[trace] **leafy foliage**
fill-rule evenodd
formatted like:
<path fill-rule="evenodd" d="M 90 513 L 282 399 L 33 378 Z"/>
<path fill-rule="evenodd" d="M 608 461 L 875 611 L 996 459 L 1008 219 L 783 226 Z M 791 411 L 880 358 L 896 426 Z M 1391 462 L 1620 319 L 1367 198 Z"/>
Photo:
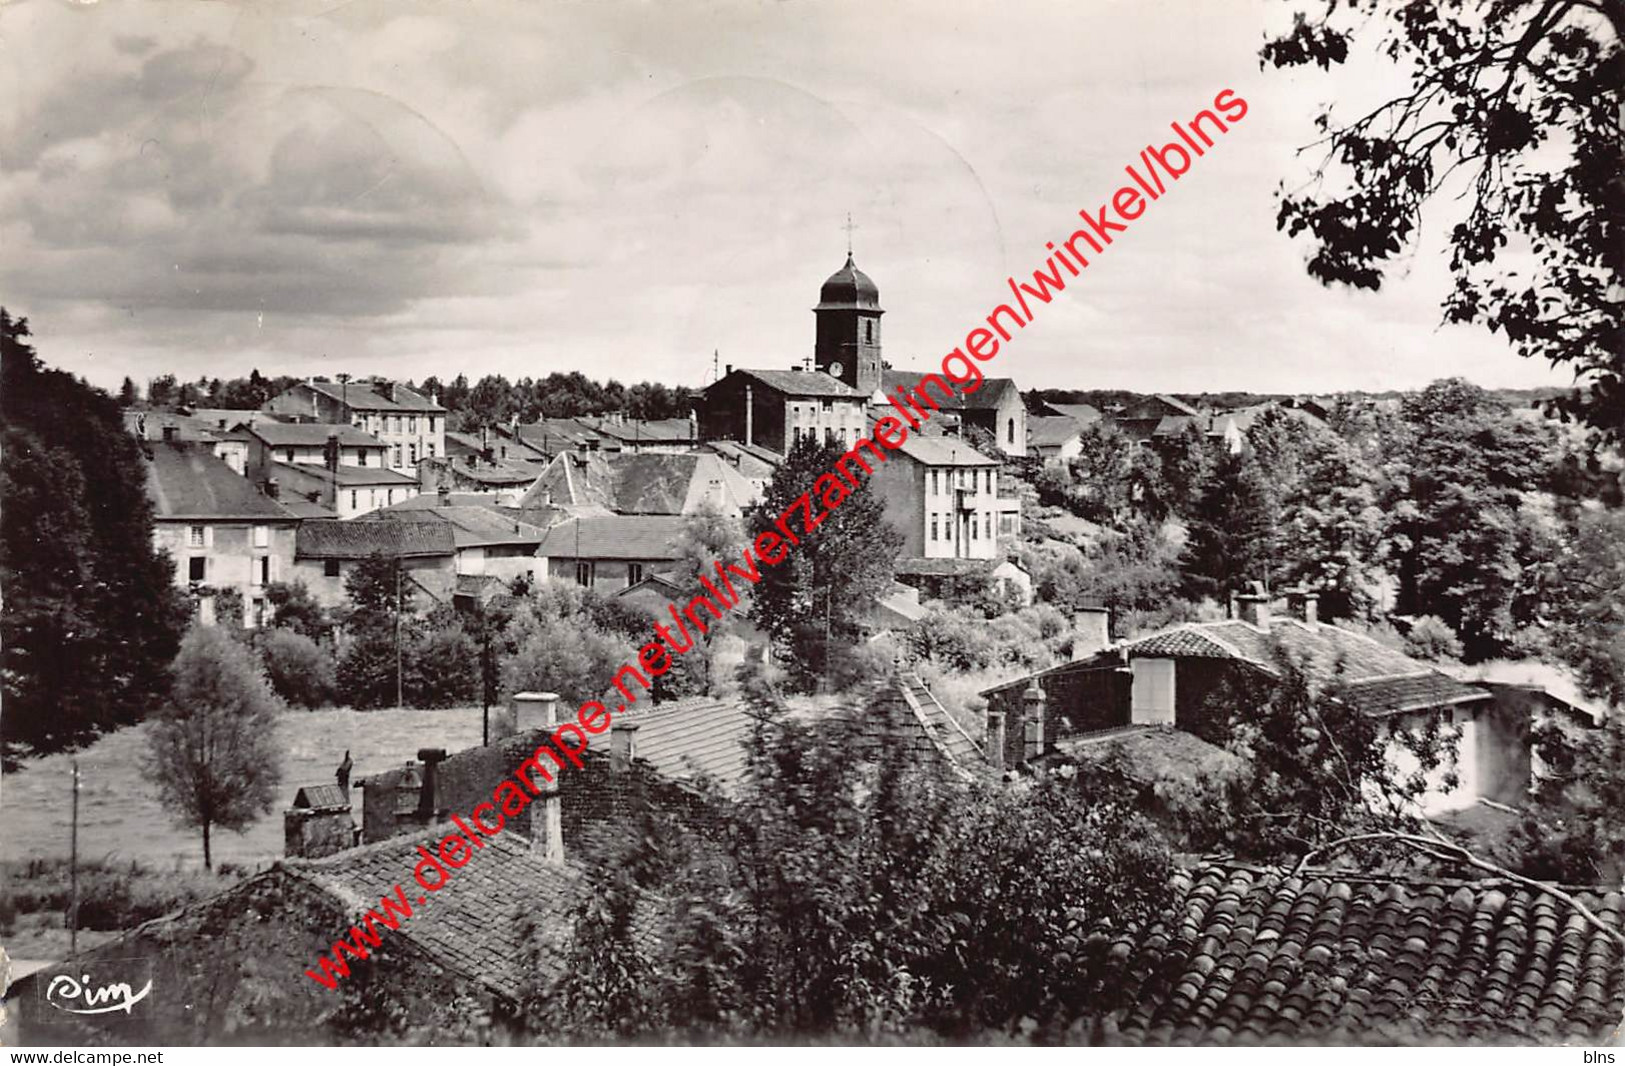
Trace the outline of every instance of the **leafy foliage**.
<path fill-rule="evenodd" d="M 769 483 L 760 504 L 747 517 L 752 540 L 760 533 L 775 532 L 779 515 L 786 514 L 801 543 L 797 547 L 784 542 L 789 554 L 778 566 L 762 566 L 762 579 L 755 587 L 752 615 L 768 632 L 785 658 L 789 678 L 799 689 L 808 690 L 822 677 L 827 677 L 842 645 L 852 644 L 871 600 L 888 590 L 903 537 L 884 520 L 882 500 L 862 481 L 850 491 L 814 530 L 802 532 L 803 520 L 798 498 L 809 496 L 815 516 L 825 509 L 819 500 L 836 496 L 829 474 L 842 454 L 838 449 L 803 439 L 796 443 Z"/>
<path fill-rule="evenodd" d="M 1618 886 L 1625 875 L 1625 821 L 1619 814 L 1625 807 L 1625 715 L 1612 714 L 1602 729 L 1578 731 L 1557 721 L 1544 722 L 1533 737 L 1548 773 L 1538 784 L 1507 860 L 1531 877 L 1575 884 Z"/>
<path fill-rule="evenodd" d="M 149 725 L 147 761 L 142 770 L 179 823 L 201 829 L 205 866 L 212 867 L 211 832 L 216 826 L 240 832 L 275 805 L 281 758 L 275 723 L 280 706 L 249 649 L 214 627 L 194 625 L 187 632 L 175 662 L 175 680 L 168 705 Z"/>
<path fill-rule="evenodd" d="M 1574 530 L 1557 556 L 1551 581 L 1551 645 L 1557 656 L 1573 667 L 1583 688 L 1591 695 L 1605 699 L 1615 707 L 1625 707 L 1625 510 L 1582 511 Z"/>
<path fill-rule="evenodd" d="M 849 736 L 829 722 L 813 728 L 776 720 L 765 723 L 751 745 L 749 781 L 736 802 L 718 808 L 718 830 L 699 834 L 655 823 L 637 827 L 615 857 L 600 864 L 578 912 L 567 975 L 535 1004 L 547 1024 L 583 1039 L 623 1038 L 886 1039 L 1024 1032 L 1057 1037 L 1090 1018 L 1102 1001 L 1090 978 L 1088 935 L 1100 922 L 1140 922 L 1164 905 L 1171 859 L 1148 823 L 1124 808 L 1096 801 L 1061 778 L 1012 789 L 966 787 L 919 770 L 899 743 L 886 744 L 874 763 L 852 759 Z"/>
<path fill-rule="evenodd" d="M 1313 17 L 1297 14 L 1292 30 L 1263 46 L 1262 62 L 1277 67 L 1342 64 L 1357 38 L 1372 33 L 1375 47 L 1407 73 L 1408 89 L 1349 122 L 1334 121 L 1329 108 L 1316 119 L 1326 153 L 1307 191 L 1280 191 L 1278 225 L 1290 235 L 1309 234 L 1314 244 L 1307 271 L 1321 282 L 1377 290 L 1388 268 L 1418 236 L 1424 205 L 1464 198 L 1468 207 L 1450 229 L 1450 265 L 1456 284 L 1443 305 L 1447 321 L 1476 322 L 1504 335 L 1522 355 L 1572 367 L 1580 384 L 1557 408 L 1619 441 L 1625 440 L 1625 284 L 1625 184 L 1619 180 L 1625 149 L 1619 116 L 1625 104 L 1625 9 L 1615 0 L 1584 4 L 1559 0 L 1422 0 L 1398 5 L 1369 0 L 1334 0 Z"/>
<path fill-rule="evenodd" d="M 256 643 L 269 682 L 274 692 L 288 704 L 314 709 L 330 704 L 336 693 L 335 665 L 332 655 L 308 636 L 290 629 L 270 628 L 259 633 Z"/>
<path fill-rule="evenodd" d="M 0 589 L 6 608 L 0 615 L 5 710 L 0 751 L 9 765 L 22 755 L 60 751 L 86 742 L 99 733 L 144 719 L 169 688 L 168 670 L 185 625 L 186 607 L 174 588 L 174 563 L 153 545 L 153 509 L 146 492 L 146 463 L 139 445 L 124 429 L 116 400 L 66 373 L 45 369 L 28 341 L 28 325 L 0 310 L 0 422 L 4 423 L 0 471 Z"/>

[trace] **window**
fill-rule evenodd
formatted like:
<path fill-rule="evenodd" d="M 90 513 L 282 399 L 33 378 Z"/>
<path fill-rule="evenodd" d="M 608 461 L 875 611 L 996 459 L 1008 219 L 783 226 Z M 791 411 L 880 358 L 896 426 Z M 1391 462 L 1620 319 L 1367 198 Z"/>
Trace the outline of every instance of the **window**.
<path fill-rule="evenodd" d="M 833 401 L 831 400 L 827 399 L 822 401 L 822 410 L 825 412 L 833 412 Z"/>
<path fill-rule="evenodd" d="M 256 586 L 264 586 L 271 583 L 271 558 L 267 556 L 258 556 L 252 561 L 251 568 L 252 584 Z"/>
<path fill-rule="evenodd" d="M 975 542 L 978 538 L 978 525 L 972 515 L 969 521 L 969 539 Z"/>
<path fill-rule="evenodd" d="M 368 454 L 366 449 L 362 448 L 357 450 L 358 466 L 364 467 L 368 465 Z"/>
<path fill-rule="evenodd" d="M 188 581 L 196 583 L 206 580 L 207 558 L 199 556 L 188 558 Z"/>
<path fill-rule="evenodd" d="M 939 530 L 939 519 L 937 513 L 932 513 L 930 517 L 930 539 L 934 542 L 940 541 Z"/>
<path fill-rule="evenodd" d="M 427 457 L 433 459 L 436 455 L 436 447 L 433 441 L 426 443 L 426 453 Z"/>
<path fill-rule="evenodd" d="M 940 494 L 940 483 L 939 476 L 940 472 L 935 469 L 931 469 L 931 494 L 935 495 Z"/>
<path fill-rule="evenodd" d="M 1012 418 L 1007 420 L 1007 443 L 1011 444 L 1015 444 L 1015 420 Z"/>
<path fill-rule="evenodd" d="M 579 586 L 591 587 L 594 581 L 594 564 L 589 561 L 582 561 L 576 563 L 576 579 Z"/>
<path fill-rule="evenodd" d="M 204 547 L 206 544 L 206 531 L 204 526 L 200 525 L 191 525 L 188 529 L 188 544 L 192 547 Z"/>
<path fill-rule="evenodd" d="M 986 491 L 991 495 L 994 491 L 994 471 L 990 469 L 986 471 Z"/>
<path fill-rule="evenodd" d="M 324 563 L 324 575 L 329 578 L 336 578 L 341 576 L 341 564 L 340 560 L 334 559 L 327 559 Z"/>
<path fill-rule="evenodd" d="M 403 451 L 401 445 L 397 444 L 393 447 L 393 465 L 397 467 L 402 466 Z"/>
<path fill-rule="evenodd" d="M 409 418 L 409 427 L 408 431 L 415 434 L 417 431 L 417 418 L 413 416 Z"/>
<path fill-rule="evenodd" d="M 283 461 L 289 463 L 295 462 L 295 449 L 289 448 L 284 450 Z"/>
<path fill-rule="evenodd" d="M 627 567 L 627 584 L 629 587 L 638 583 L 644 579 L 644 565 L 640 563 L 629 563 Z"/>
<path fill-rule="evenodd" d="M 269 546 L 270 538 L 270 530 L 268 526 L 258 525 L 253 528 L 253 546 L 257 548 L 264 548 Z"/>
<path fill-rule="evenodd" d="M 358 494 L 357 490 L 350 490 L 350 509 L 353 510 L 357 509 L 358 505 Z"/>
<path fill-rule="evenodd" d="M 993 517 L 991 512 L 984 515 L 985 537 L 990 540 L 994 538 L 993 525 Z"/>
<path fill-rule="evenodd" d="M 864 325 L 864 338 L 866 342 L 873 342 L 873 326 L 874 324 L 872 320 L 865 320 Z"/>
<path fill-rule="evenodd" d="M 435 416 L 427 416 L 427 429 L 429 433 L 433 434 L 436 428 L 435 423 Z M 431 450 L 431 455 L 433 454 Z"/>
<path fill-rule="evenodd" d="M 249 628 L 262 628 L 266 621 L 266 599 L 256 597 L 252 601 L 252 607 Z"/>
<path fill-rule="evenodd" d="M 414 441 L 409 447 L 410 463 L 415 465 L 418 460 L 418 446 Z"/>

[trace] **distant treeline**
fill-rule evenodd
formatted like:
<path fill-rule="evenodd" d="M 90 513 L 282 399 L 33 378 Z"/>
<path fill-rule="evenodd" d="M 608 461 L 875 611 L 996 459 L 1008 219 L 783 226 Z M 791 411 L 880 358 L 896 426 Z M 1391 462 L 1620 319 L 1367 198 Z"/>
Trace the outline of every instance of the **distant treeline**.
<path fill-rule="evenodd" d="M 433 375 L 418 383 L 408 380 L 403 384 L 434 396 L 453 413 L 452 429 L 471 429 L 518 420 L 529 424 L 541 417 L 558 418 L 620 413 L 636 419 L 688 418 L 697 390 L 646 381 L 627 386 L 613 379 L 600 383 L 578 372 L 554 373 L 540 379 L 525 377 L 513 382 L 501 375 L 486 375 L 472 385 L 464 374 L 445 383 Z M 144 396 L 133 380 L 126 377 L 118 394 L 121 406 L 144 403 L 154 407 L 184 406 L 247 410 L 259 408 L 271 398 L 303 379 L 284 375 L 265 377 L 255 368 L 248 377 L 225 379 L 201 377 L 194 382 L 179 382 L 172 373 L 150 378 Z"/>
<path fill-rule="evenodd" d="M 1118 405 L 1127 406 L 1151 394 L 1122 390 L 1035 389 L 1024 391 L 1023 395 L 1028 411 L 1037 411 L 1043 403 L 1086 404 L 1101 410 Z M 1282 393 L 1265 394 L 1241 391 L 1193 393 L 1170 393 L 1177 399 L 1200 409 L 1233 409 L 1309 395 Z M 1487 393 L 1514 407 L 1532 406 L 1564 394 L 1565 390 L 1554 387 L 1519 389 L 1487 389 Z M 1353 390 L 1345 392 L 1313 395 L 1327 397 L 1346 396 L 1372 400 L 1400 399 L 1417 394 L 1421 390 L 1391 390 L 1371 392 Z"/>

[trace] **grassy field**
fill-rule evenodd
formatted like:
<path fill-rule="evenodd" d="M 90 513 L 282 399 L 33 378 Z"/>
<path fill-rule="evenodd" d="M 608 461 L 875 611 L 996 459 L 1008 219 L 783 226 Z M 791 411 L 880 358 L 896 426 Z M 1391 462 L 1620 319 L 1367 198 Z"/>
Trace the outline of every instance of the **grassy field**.
<path fill-rule="evenodd" d="M 283 849 L 282 811 L 301 785 L 334 782 L 334 770 L 348 748 L 354 761 L 353 779 L 412 760 L 420 747 L 443 747 L 453 752 L 481 742 L 481 712 L 478 707 L 435 711 L 406 710 L 289 712 L 280 718 L 278 727 L 284 753 L 282 781 L 277 809 L 239 834 L 216 830 L 213 836 L 213 860 L 255 866 L 281 856 Z M 146 730 L 141 725 L 105 737 L 77 755 L 81 771 L 79 850 L 82 858 L 108 861 L 135 860 L 165 868 L 202 866 L 201 837 L 195 830 L 178 828 L 139 772 Z M 65 857 L 70 850 L 71 757 L 59 755 L 27 762 L 21 770 L 0 777 L 0 860 Z"/>

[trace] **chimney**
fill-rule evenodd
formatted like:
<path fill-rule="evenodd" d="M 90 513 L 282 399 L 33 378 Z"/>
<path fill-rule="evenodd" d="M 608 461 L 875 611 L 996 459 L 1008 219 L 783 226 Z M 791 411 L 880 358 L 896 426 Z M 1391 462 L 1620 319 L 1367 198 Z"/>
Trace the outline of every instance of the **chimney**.
<path fill-rule="evenodd" d="M 448 483 L 443 482 L 438 486 L 437 493 L 437 501 L 439 506 L 444 507 L 449 506 L 451 493 L 451 489 Z"/>
<path fill-rule="evenodd" d="M 1002 711 L 990 710 L 987 713 L 986 742 L 988 762 L 997 773 L 1004 771 L 1005 755 L 1005 716 Z"/>
<path fill-rule="evenodd" d="M 1234 616 L 1262 630 L 1268 630 L 1270 622 L 1270 599 L 1262 590 L 1262 585 L 1258 582 L 1252 582 L 1250 592 L 1235 595 Z"/>
<path fill-rule="evenodd" d="M 339 441 L 339 437 L 335 432 L 328 436 L 324 453 L 325 465 L 329 471 L 336 472 L 340 464 L 341 451 Z"/>
<path fill-rule="evenodd" d="M 1086 660 L 1110 645 L 1110 608 L 1092 606 L 1079 607 L 1075 616 L 1072 661 Z"/>
<path fill-rule="evenodd" d="M 175 444 L 178 439 L 178 430 L 176 426 L 167 424 L 162 427 L 162 438 L 165 443 Z"/>
<path fill-rule="evenodd" d="M 532 815 L 531 832 L 532 851 L 540 847 L 544 861 L 552 863 L 563 863 L 564 851 L 562 827 L 562 816 L 559 779 L 544 779 L 541 796 L 542 808 L 540 816 Z"/>
<path fill-rule="evenodd" d="M 558 694 L 551 692 L 527 691 L 516 693 L 511 697 L 510 704 L 513 722 L 512 731 L 516 733 L 545 729 L 550 730 L 558 724 L 557 713 Z"/>
<path fill-rule="evenodd" d="M 1288 591 L 1288 609 L 1291 616 L 1309 625 L 1318 624 L 1318 594 L 1307 587 L 1300 587 Z"/>
<path fill-rule="evenodd" d="M 731 363 L 725 365 L 725 369 L 724 372 L 725 376 L 733 374 L 733 366 Z"/>
<path fill-rule="evenodd" d="M 422 782 L 417 814 L 424 824 L 430 824 L 435 820 L 438 777 L 438 763 L 447 759 L 447 751 L 442 748 L 424 748 L 417 751 L 417 757 L 423 764 Z"/>
<path fill-rule="evenodd" d="M 745 387 L 745 444 L 754 443 L 753 430 L 753 388 L 748 382 Z"/>
<path fill-rule="evenodd" d="M 275 478 L 270 478 L 265 481 L 264 488 L 264 494 L 269 498 L 275 500 L 279 498 L 280 492 L 279 481 Z"/>
<path fill-rule="evenodd" d="M 1026 761 L 1034 761 L 1044 753 L 1045 748 L 1044 727 L 1045 693 L 1036 678 L 1027 686 L 1022 695 L 1024 710 L 1024 739 L 1023 756 Z"/>
<path fill-rule="evenodd" d="M 630 770 L 637 756 L 636 741 L 636 733 L 640 726 L 636 722 L 616 721 L 612 725 L 611 748 L 611 772 L 624 773 Z"/>

